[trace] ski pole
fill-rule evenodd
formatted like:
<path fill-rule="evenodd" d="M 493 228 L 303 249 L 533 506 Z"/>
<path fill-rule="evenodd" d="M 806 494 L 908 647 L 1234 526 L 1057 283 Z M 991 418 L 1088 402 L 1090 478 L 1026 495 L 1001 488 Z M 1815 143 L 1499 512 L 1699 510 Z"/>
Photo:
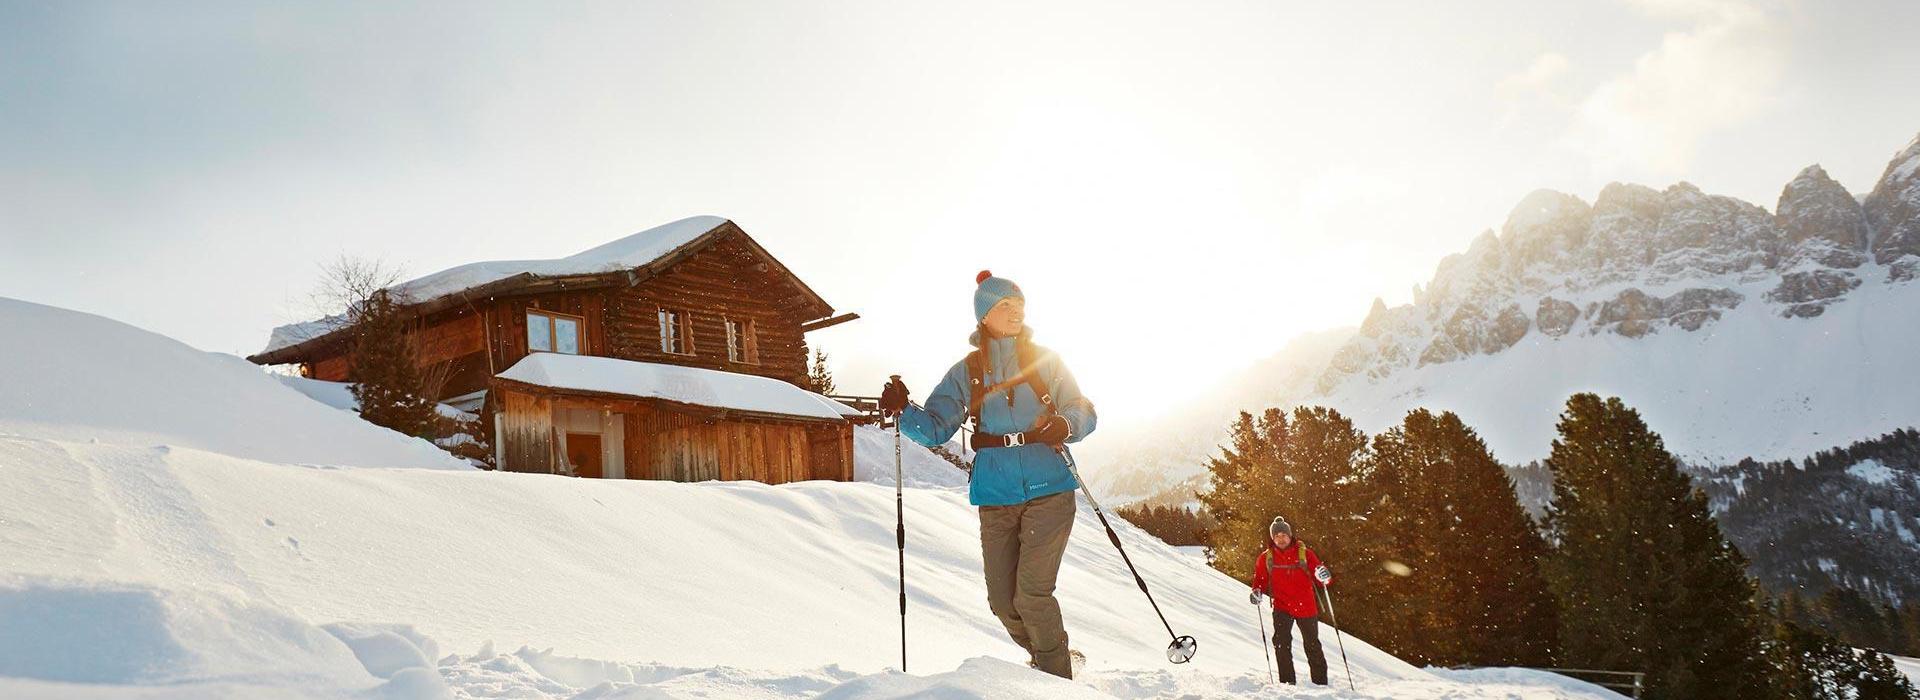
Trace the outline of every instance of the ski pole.
<path fill-rule="evenodd" d="M 1344 641 L 1334 609 L 1330 590 L 1324 585 L 1316 582 L 1316 586 L 1326 597 L 1329 620 L 1335 630 L 1341 654 L 1344 669 L 1349 680 L 1350 690 L 1356 690 L 1344 646 Z"/>
<path fill-rule="evenodd" d="M 1255 606 L 1256 616 L 1260 629 L 1260 643 L 1262 647 L 1270 683 L 1277 682 L 1272 656 L 1271 641 L 1267 635 L 1264 623 L 1266 613 L 1256 602 Z"/>
<path fill-rule="evenodd" d="M 895 435 L 896 481 L 896 527 L 900 585 L 899 600 L 901 635 L 902 673 L 907 672 L 907 646 L 906 625 L 907 601 L 904 574 L 905 533 L 904 527 L 903 484 L 901 429 L 898 414 L 894 419 Z M 896 375 L 892 378 L 896 381 L 900 378 Z"/>
<path fill-rule="evenodd" d="M 1061 446 L 1058 450 L 1063 457 L 1071 473 L 1092 506 L 1110 541 L 1116 548 L 1135 580 L 1137 585 L 1147 598 L 1172 639 L 1167 651 L 1169 661 L 1176 664 L 1185 663 L 1191 659 L 1197 651 L 1197 642 L 1193 637 L 1175 634 L 1152 596 L 1146 584 L 1126 553 L 1121 542 L 1087 484 L 1078 474 L 1076 465 L 1069 451 Z"/>

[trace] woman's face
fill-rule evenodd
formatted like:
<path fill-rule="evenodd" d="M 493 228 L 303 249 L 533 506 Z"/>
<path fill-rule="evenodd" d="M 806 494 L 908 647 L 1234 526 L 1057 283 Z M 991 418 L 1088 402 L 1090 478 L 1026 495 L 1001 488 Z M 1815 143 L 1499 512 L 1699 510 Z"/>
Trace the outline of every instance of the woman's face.
<path fill-rule="evenodd" d="M 1024 320 L 1024 299 L 1017 297 L 1010 297 L 1001 300 L 989 311 L 983 322 L 989 334 L 995 337 L 1010 337 L 1018 335 L 1023 328 Z"/>

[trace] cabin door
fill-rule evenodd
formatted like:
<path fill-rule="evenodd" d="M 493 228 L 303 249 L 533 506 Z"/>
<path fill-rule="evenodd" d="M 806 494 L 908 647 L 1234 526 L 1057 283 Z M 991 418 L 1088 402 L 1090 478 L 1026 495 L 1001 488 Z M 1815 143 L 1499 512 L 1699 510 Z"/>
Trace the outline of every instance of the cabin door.
<path fill-rule="evenodd" d="M 602 445 L 600 434 L 568 433 L 566 437 L 567 459 L 574 467 L 576 476 L 587 478 L 603 478 Z"/>

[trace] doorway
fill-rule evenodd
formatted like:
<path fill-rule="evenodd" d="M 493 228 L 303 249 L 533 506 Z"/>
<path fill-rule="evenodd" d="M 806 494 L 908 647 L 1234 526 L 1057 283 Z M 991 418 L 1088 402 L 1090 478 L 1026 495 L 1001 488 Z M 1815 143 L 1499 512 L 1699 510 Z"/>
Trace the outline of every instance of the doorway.
<path fill-rule="evenodd" d="M 575 475 L 584 478 L 603 478 L 603 473 L 601 436 L 596 434 L 578 433 L 568 432 L 565 441 L 568 462 L 574 467 Z"/>

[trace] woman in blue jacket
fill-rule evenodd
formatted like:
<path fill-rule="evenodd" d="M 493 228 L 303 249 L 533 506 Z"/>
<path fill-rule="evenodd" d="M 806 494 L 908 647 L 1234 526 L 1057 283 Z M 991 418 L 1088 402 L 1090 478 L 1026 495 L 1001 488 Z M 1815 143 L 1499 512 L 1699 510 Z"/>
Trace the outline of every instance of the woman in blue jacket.
<path fill-rule="evenodd" d="M 895 378 L 883 391 L 882 411 L 897 417 L 902 434 L 925 446 L 944 445 L 969 418 L 975 422 L 972 445 L 976 451 L 970 485 L 970 502 L 980 508 L 983 563 L 990 609 L 1002 622 L 1013 641 L 1029 652 L 1034 667 L 1061 677 L 1071 678 L 1071 659 L 1059 605 L 1052 593 L 1074 519 L 1076 483 L 1066 445 L 1081 440 L 1095 429 L 1096 412 L 1058 356 L 1032 343 L 1030 330 L 1024 324 L 1025 298 L 1017 284 L 984 270 L 977 276 L 973 304 L 978 325 L 970 342 L 976 349 L 949 370 L 922 407 L 909 402 L 905 385 Z"/>

